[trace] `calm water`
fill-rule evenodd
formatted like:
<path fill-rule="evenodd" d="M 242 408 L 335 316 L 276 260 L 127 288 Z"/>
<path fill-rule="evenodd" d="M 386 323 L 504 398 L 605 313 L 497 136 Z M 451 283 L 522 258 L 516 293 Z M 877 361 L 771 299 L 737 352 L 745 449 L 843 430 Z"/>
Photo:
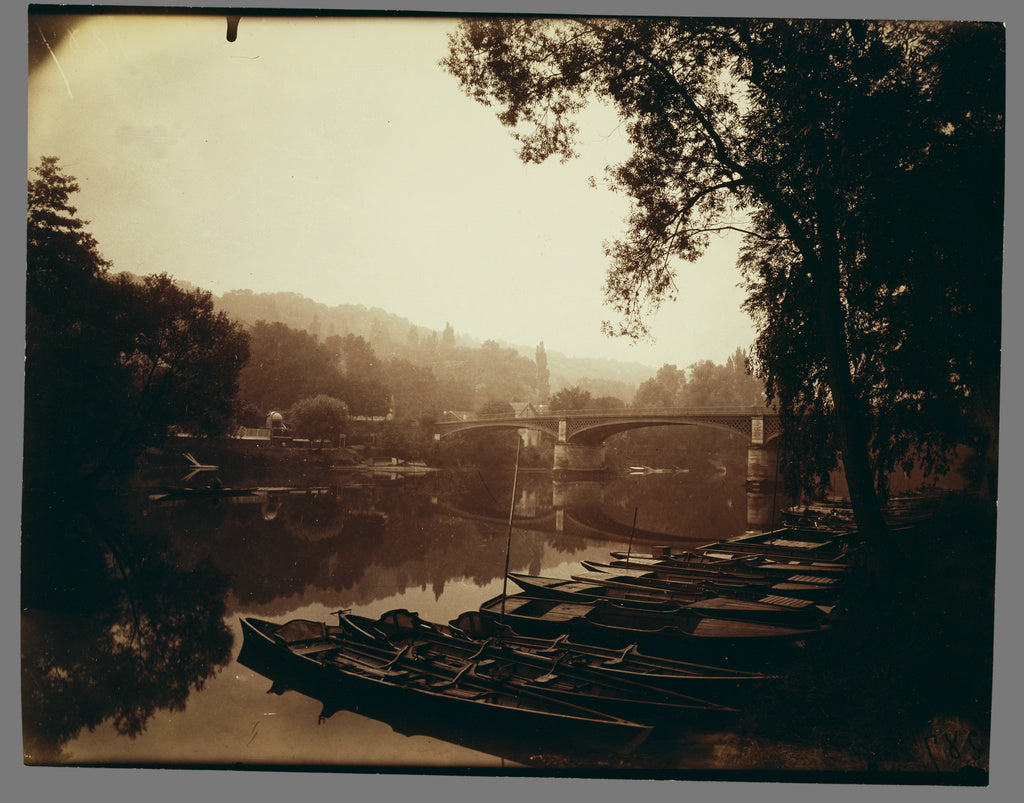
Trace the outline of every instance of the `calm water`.
<path fill-rule="evenodd" d="M 288 492 L 234 499 L 149 500 L 146 494 L 97 500 L 26 500 L 23 613 L 25 746 L 28 763 L 88 763 L 134 765 L 256 764 L 357 767 L 499 768 L 513 766 L 522 746 L 503 755 L 427 735 L 405 735 L 380 722 L 344 710 L 319 723 L 320 703 L 297 693 L 267 694 L 271 682 L 235 661 L 241 642 L 238 617 L 251 615 L 280 622 L 297 617 L 333 621 L 338 608 L 373 617 L 395 608 L 409 608 L 428 620 L 445 622 L 501 592 L 513 476 L 470 471 L 406 477 L 347 472 L 326 473 L 315 486 L 334 486 L 334 494 L 308 497 Z M 657 475 L 615 477 L 602 482 L 558 483 L 546 472 L 519 474 L 509 560 L 511 571 L 568 577 L 584 559 L 604 559 L 611 549 L 628 548 L 635 513 L 634 551 L 647 551 L 655 544 L 697 545 L 744 531 L 746 507 L 742 470 L 721 476 Z M 637 767 L 698 768 L 707 760 L 708 744 L 676 742 L 640 748 Z"/>

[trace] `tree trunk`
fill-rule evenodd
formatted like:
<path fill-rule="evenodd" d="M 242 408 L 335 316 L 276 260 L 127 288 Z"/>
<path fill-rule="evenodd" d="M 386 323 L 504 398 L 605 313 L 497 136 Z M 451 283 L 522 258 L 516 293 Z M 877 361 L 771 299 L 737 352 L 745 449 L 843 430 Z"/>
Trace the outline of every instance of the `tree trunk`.
<path fill-rule="evenodd" d="M 854 390 L 846 341 L 836 272 L 820 264 L 814 278 L 818 297 L 819 317 L 827 363 L 827 370 L 835 411 L 845 476 L 858 529 L 868 550 L 869 565 L 875 570 L 884 569 L 887 557 L 895 548 L 881 508 L 881 503 L 875 485 L 869 454 L 870 437 L 860 400 Z"/>
<path fill-rule="evenodd" d="M 845 327 L 845 317 L 841 298 L 836 199 L 826 181 L 818 190 L 817 218 L 819 252 L 808 262 L 818 300 L 818 313 L 827 372 L 835 413 L 845 476 L 859 534 L 866 550 L 868 567 L 876 575 L 898 572 L 902 567 L 901 553 L 895 545 L 883 514 L 870 459 L 870 434 L 863 405 L 854 387 Z"/>

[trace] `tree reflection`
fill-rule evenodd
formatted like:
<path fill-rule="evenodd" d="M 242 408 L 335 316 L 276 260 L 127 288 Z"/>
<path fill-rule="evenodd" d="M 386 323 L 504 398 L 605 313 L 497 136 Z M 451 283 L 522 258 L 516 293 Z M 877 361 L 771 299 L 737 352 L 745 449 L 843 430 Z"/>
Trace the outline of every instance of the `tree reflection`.
<path fill-rule="evenodd" d="M 224 576 L 206 560 L 186 570 L 179 565 L 163 531 L 147 522 L 139 526 L 118 503 L 98 505 L 92 498 L 25 493 L 22 547 L 22 696 L 25 763 L 60 763 L 66 744 L 84 728 L 91 730 L 109 720 L 118 733 L 135 738 L 158 710 L 182 711 L 191 692 L 202 689 L 207 679 L 231 660 L 232 635 L 225 623 L 227 586 Z"/>

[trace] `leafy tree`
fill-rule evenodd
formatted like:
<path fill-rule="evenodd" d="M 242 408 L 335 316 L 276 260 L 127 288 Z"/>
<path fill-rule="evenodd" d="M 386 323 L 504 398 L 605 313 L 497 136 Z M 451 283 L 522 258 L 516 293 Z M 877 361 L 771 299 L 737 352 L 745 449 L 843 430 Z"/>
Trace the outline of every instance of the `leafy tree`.
<path fill-rule="evenodd" d="M 836 434 L 859 528 L 878 554 L 891 543 L 879 505 L 886 467 L 923 449 L 936 470 L 958 442 L 989 446 L 997 411 L 1005 31 L 998 25 L 826 20 L 574 19 L 477 18 L 464 22 L 451 39 L 446 66 L 470 96 L 498 107 L 498 118 L 516 136 L 525 163 L 574 156 L 575 114 L 595 96 L 613 105 L 625 123 L 634 153 L 609 171 L 610 182 L 633 200 L 628 234 L 606 248 L 610 261 L 605 297 L 622 317 L 607 332 L 644 337 L 646 314 L 675 293 L 675 265 L 700 258 L 714 233 L 740 228 L 743 233 L 742 265 L 758 334 L 752 361 L 783 416 L 789 447 L 799 457 L 814 459 L 801 448 L 803 426 L 830 423 Z"/>
<path fill-rule="evenodd" d="M 344 337 L 334 336 L 328 339 L 327 344 L 339 368 L 344 375 L 344 381 L 338 387 L 337 393 L 344 393 L 351 412 L 360 415 L 385 415 L 388 410 L 391 393 L 384 375 L 385 371 L 373 348 L 363 337 L 348 333 Z"/>
<path fill-rule="evenodd" d="M 590 406 L 591 400 L 591 395 L 589 391 L 583 390 L 578 386 L 570 388 L 563 388 L 551 396 L 549 403 L 550 409 L 555 412 L 578 410 L 586 409 Z"/>
<path fill-rule="evenodd" d="M 550 394 L 550 373 L 548 367 L 548 363 L 547 356 L 543 341 L 541 341 L 536 348 L 535 355 L 535 360 L 537 371 L 537 379 L 535 391 L 538 399 L 541 403 L 546 400 Z"/>
<path fill-rule="evenodd" d="M 765 406 L 765 396 L 763 382 L 759 381 L 753 374 L 748 357 L 744 349 L 737 347 L 736 351 L 728 357 L 725 366 L 725 381 L 730 385 L 730 404 L 741 406 L 761 407 Z"/>
<path fill-rule="evenodd" d="M 27 486 L 43 475 L 52 483 L 56 474 L 76 475 L 97 457 L 108 434 L 123 415 L 128 381 L 127 371 L 120 362 L 121 346 L 126 336 L 112 286 L 106 279 L 109 262 L 103 258 L 95 240 L 86 230 L 87 221 L 79 220 L 70 196 L 79 190 L 76 181 L 62 172 L 56 157 L 44 157 L 28 184 L 27 233 L 25 406 L 25 474 Z"/>
<path fill-rule="evenodd" d="M 623 400 L 613 396 L 602 396 L 593 399 L 589 404 L 589 409 L 600 410 L 610 410 L 625 409 L 627 406 Z"/>
<path fill-rule="evenodd" d="M 112 278 L 94 240 L 69 200 L 78 187 L 74 179 L 63 173 L 55 157 L 45 157 L 28 184 L 25 473 L 27 482 L 64 475 L 98 477 L 112 470 L 131 467 L 134 455 L 164 437 L 170 424 L 207 434 L 223 433 L 232 419 L 238 371 L 248 356 L 248 336 L 223 314 L 214 312 L 210 293 L 180 290 L 167 276 L 151 276 L 136 282 L 123 274 Z"/>
<path fill-rule="evenodd" d="M 683 405 L 683 394 L 686 387 L 686 376 L 685 371 L 678 369 L 676 365 L 666 363 L 657 372 L 655 376 L 641 384 L 634 397 L 633 406 L 639 408 L 662 408 L 679 406 Z"/>
<path fill-rule="evenodd" d="M 319 394 L 299 401 L 291 408 L 288 418 L 297 434 L 312 440 L 337 442 L 344 431 L 348 416 L 348 407 L 344 401 L 324 394 Z"/>
<path fill-rule="evenodd" d="M 461 409 L 467 395 L 440 382 L 430 369 L 415 365 L 408 360 L 400 359 L 387 360 L 384 370 L 388 387 L 392 390 L 393 406 L 396 418 L 402 421 L 434 420 L 443 409 Z"/>
<path fill-rule="evenodd" d="M 188 291 L 179 288 L 167 274 L 144 277 L 139 283 L 120 277 L 119 286 L 129 307 L 127 313 L 134 336 L 122 357 L 130 373 L 130 409 L 119 425 L 114 450 L 127 443 L 146 444 L 158 441 L 172 424 L 199 434 L 222 434 L 234 418 L 238 373 L 249 356 L 248 335 L 223 313 L 215 312 L 211 293 L 197 289 Z"/>
<path fill-rule="evenodd" d="M 486 340 L 479 349 L 463 349 L 467 365 L 463 368 L 468 372 L 467 380 L 473 384 L 477 401 L 475 407 L 491 399 L 527 399 L 531 394 L 536 384 L 536 365 L 529 359 L 518 354 L 515 349 L 502 346 L 494 340 Z"/>
<path fill-rule="evenodd" d="M 444 349 L 451 349 L 455 347 L 455 337 L 454 330 L 449 321 L 446 324 L 441 337 L 441 347 Z"/>
<path fill-rule="evenodd" d="M 321 393 L 344 398 L 344 378 L 337 365 L 338 355 L 332 347 L 335 342 L 333 338 L 322 344 L 306 331 L 293 328 L 278 322 L 257 321 L 251 330 L 251 356 L 239 375 L 240 396 L 243 400 L 252 403 L 265 412 L 275 408 L 287 409 L 300 400 Z"/>
<path fill-rule="evenodd" d="M 733 401 L 730 371 L 709 360 L 701 360 L 689 367 L 689 380 L 686 386 L 685 402 L 688 406 L 699 407 L 725 407 L 732 406 Z"/>
<path fill-rule="evenodd" d="M 351 379 L 366 379 L 375 378 L 376 374 L 380 367 L 380 362 L 370 343 L 360 336 L 350 333 L 342 337 L 335 336 L 329 339 L 330 346 L 336 351 L 341 362 L 341 370 Z"/>

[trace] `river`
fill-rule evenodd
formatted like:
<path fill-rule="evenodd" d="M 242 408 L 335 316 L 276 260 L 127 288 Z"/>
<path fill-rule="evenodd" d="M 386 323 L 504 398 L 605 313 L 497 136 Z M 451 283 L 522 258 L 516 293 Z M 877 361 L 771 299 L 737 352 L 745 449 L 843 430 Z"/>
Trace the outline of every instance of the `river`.
<path fill-rule="evenodd" d="M 197 499 L 153 498 L 146 491 L 77 503 L 26 504 L 23 568 L 24 723 L 26 762 L 50 765 L 335 767 L 339 768 L 435 768 L 447 772 L 544 765 L 520 745 L 484 750 L 453 735 L 402 734 L 386 723 L 343 710 L 319 722 L 320 703 L 295 692 L 269 695 L 270 681 L 235 661 L 241 642 L 239 618 L 334 620 L 333 612 L 343 608 L 372 618 L 394 608 L 411 609 L 430 621 L 445 622 L 502 592 L 507 544 L 510 571 L 568 577 L 586 559 L 603 560 L 613 548 L 647 552 L 659 544 L 695 545 L 739 534 L 747 527 L 743 471 L 609 476 L 599 481 L 559 482 L 547 471 L 486 473 L 469 469 L 410 475 L 348 471 L 327 471 L 315 481 L 248 496 Z M 690 739 L 647 745 L 615 766 L 696 769 L 708 766 L 714 739 L 697 733 Z M 508 522 L 514 482 L 516 490 L 511 529 Z"/>

